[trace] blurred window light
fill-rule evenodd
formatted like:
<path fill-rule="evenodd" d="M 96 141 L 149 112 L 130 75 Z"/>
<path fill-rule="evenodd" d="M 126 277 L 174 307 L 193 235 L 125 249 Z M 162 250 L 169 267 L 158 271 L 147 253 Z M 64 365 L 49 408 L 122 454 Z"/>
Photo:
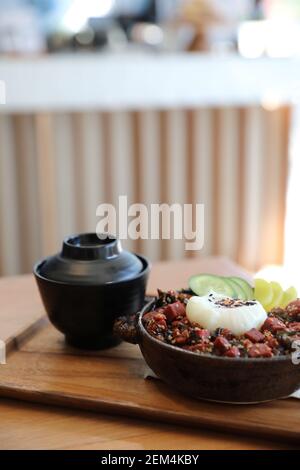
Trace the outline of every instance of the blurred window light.
<path fill-rule="evenodd" d="M 276 90 L 268 89 L 265 93 L 263 97 L 262 96 L 261 104 L 264 109 L 268 111 L 274 111 L 280 107 L 284 102 L 284 100 L 281 96 L 280 92 Z"/>
<path fill-rule="evenodd" d="M 264 0 L 264 8 L 268 18 L 274 18 L 278 19 L 289 18 L 293 18 L 300 17 L 300 7 L 299 0 Z"/>
<path fill-rule="evenodd" d="M 276 58 L 277 57 L 289 57 L 295 55 L 299 50 L 300 28 L 299 22 L 290 21 L 272 20 L 267 23 L 267 35 L 266 52 L 268 56 Z"/>
<path fill-rule="evenodd" d="M 73 0 L 72 4 L 65 14 L 63 20 L 63 24 L 66 29 L 71 31 L 75 33 L 81 30 L 86 24 L 88 19 L 94 17 L 104 17 L 108 15 L 112 10 L 115 4 L 115 0 Z"/>
<path fill-rule="evenodd" d="M 300 22 L 291 20 L 274 20 L 256 21 L 247 21 L 241 24 L 238 31 L 238 48 L 241 55 L 247 58 L 258 58 L 265 54 L 266 55 L 273 58 L 284 58 L 293 56 L 300 53 Z"/>
<path fill-rule="evenodd" d="M 158 46 L 163 42 L 164 38 L 164 34 L 162 30 L 158 25 L 152 24 L 142 23 L 138 23 L 132 27 L 131 34 L 131 38 L 137 43 L 142 43 L 151 46 Z"/>
<path fill-rule="evenodd" d="M 266 39 L 266 29 L 263 21 L 248 21 L 250 22 L 245 22 L 240 25 L 238 31 L 238 48 L 240 53 L 243 57 L 252 59 L 257 58 L 263 55 L 265 51 Z"/>

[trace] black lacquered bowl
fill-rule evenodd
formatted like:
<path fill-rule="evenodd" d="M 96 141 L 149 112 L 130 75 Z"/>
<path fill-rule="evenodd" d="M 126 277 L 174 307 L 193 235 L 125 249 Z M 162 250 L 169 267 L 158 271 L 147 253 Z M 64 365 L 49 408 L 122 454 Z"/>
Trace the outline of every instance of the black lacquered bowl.
<path fill-rule="evenodd" d="M 99 349 L 112 346 L 121 341 L 113 333 L 113 325 L 116 318 L 121 315 L 128 315 L 140 309 L 143 305 L 147 281 L 150 269 L 148 260 L 141 256 L 123 251 L 118 240 L 109 238 L 99 240 L 95 234 L 84 234 L 66 238 L 64 242 L 62 252 L 57 255 L 38 262 L 34 268 L 34 273 L 45 308 L 51 323 L 64 334 L 68 343 L 76 347 L 90 349 Z"/>

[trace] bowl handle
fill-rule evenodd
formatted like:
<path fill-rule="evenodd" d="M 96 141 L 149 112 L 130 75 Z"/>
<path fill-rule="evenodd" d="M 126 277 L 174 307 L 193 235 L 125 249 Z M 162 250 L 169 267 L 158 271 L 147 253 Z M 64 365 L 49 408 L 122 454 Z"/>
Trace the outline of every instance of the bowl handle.
<path fill-rule="evenodd" d="M 123 340 L 132 344 L 139 344 L 140 333 L 138 323 L 139 316 L 141 312 L 150 307 L 155 301 L 155 297 L 145 296 L 144 306 L 141 311 L 138 312 L 129 316 L 122 316 L 117 318 L 114 323 L 113 330 L 114 334 L 119 337 Z"/>
<path fill-rule="evenodd" d="M 140 312 L 136 312 L 138 313 L 128 316 L 123 316 L 116 319 L 114 323 L 113 331 L 115 335 L 119 337 L 123 340 L 129 343 L 134 344 L 139 344 L 139 336 L 137 323 L 138 317 Z"/>

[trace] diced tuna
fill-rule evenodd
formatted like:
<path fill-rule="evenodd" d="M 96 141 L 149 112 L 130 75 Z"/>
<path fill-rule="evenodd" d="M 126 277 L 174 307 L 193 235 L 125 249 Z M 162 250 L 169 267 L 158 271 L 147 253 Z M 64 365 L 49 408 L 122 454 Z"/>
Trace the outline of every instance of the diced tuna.
<path fill-rule="evenodd" d="M 264 344 L 258 343 L 254 345 L 253 345 L 248 352 L 249 357 L 253 358 L 264 357 L 272 357 L 273 355 L 271 348 L 268 345 Z"/>
<path fill-rule="evenodd" d="M 210 337 L 210 333 L 209 330 L 205 329 L 195 329 L 195 334 L 198 338 L 203 339 L 208 339 Z"/>
<path fill-rule="evenodd" d="M 240 352 L 238 348 L 239 347 L 233 346 L 224 354 L 224 356 L 229 357 L 238 357 L 240 356 Z"/>
<path fill-rule="evenodd" d="M 275 338 L 271 332 L 266 330 L 265 333 L 265 344 L 267 344 L 272 350 L 278 348 L 279 344 L 279 342 L 276 337 Z"/>
<path fill-rule="evenodd" d="M 222 354 L 223 354 L 230 349 L 231 346 L 228 340 L 225 338 L 221 336 L 218 336 L 214 342 L 214 348 Z"/>
<path fill-rule="evenodd" d="M 155 312 L 156 313 L 154 310 L 153 312 L 149 312 L 145 314 L 144 314 L 143 318 L 143 322 L 147 324 L 149 322 L 152 320 L 153 320 L 154 316 Z"/>
<path fill-rule="evenodd" d="M 180 345 L 184 344 L 188 341 L 189 337 L 189 332 L 188 330 L 184 330 L 181 334 L 177 335 L 174 339 L 174 344 Z"/>
<path fill-rule="evenodd" d="M 176 302 L 172 304 L 170 304 L 164 308 L 164 313 L 168 321 L 172 321 L 171 322 L 180 316 L 184 316 L 185 314 L 185 306 L 180 302 Z"/>
<path fill-rule="evenodd" d="M 253 345 L 252 341 L 248 340 L 250 339 L 245 339 L 243 342 L 243 344 L 244 348 L 248 351 Z"/>
<path fill-rule="evenodd" d="M 223 336 L 227 339 L 229 340 L 233 339 L 234 335 L 233 334 L 229 329 L 225 328 L 224 327 L 221 331 L 221 336 Z"/>
<path fill-rule="evenodd" d="M 285 324 L 280 320 L 275 317 L 268 317 L 265 321 L 262 327 L 262 331 L 268 330 L 272 332 L 273 333 L 275 333 L 279 331 L 283 331 L 287 329 Z"/>
<path fill-rule="evenodd" d="M 259 343 L 264 341 L 265 337 L 260 331 L 255 328 L 252 328 L 252 329 L 245 333 L 245 337 L 247 338 L 254 343 Z"/>
<path fill-rule="evenodd" d="M 300 333 L 300 322 L 293 322 L 288 325 L 289 330 L 295 331 L 297 332 L 299 331 Z"/>
<path fill-rule="evenodd" d="M 287 313 L 290 318 L 295 318 L 299 316 L 300 316 L 300 299 L 296 299 L 298 300 L 293 301 L 287 305 L 286 310 Z"/>

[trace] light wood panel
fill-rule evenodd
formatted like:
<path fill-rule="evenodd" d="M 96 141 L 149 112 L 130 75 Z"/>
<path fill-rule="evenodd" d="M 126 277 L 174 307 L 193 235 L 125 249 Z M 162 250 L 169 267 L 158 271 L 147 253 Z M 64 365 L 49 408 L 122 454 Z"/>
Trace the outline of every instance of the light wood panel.
<path fill-rule="evenodd" d="M 17 183 L 15 189 L 18 199 L 18 222 L 21 229 L 21 240 L 19 240 L 21 270 L 25 272 L 32 263 L 32 260 L 37 259 L 41 251 L 41 238 L 36 228 L 40 225 L 39 208 L 39 191 L 36 183 L 38 179 L 36 160 L 35 131 L 34 118 L 30 115 L 15 115 L 13 119 L 15 150 Z M 26 248 L 21 250 L 21 243 Z"/>
<path fill-rule="evenodd" d="M 219 142 L 219 158 L 218 173 L 219 189 L 218 193 L 219 197 L 217 214 L 222 236 L 218 235 L 218 249 L 221 254 L 226 253 L 231 259 L 237 259 L 238 253 L 238 228 L 239 222 L 238 217 L 239 211 L 234 209 L 238 201 L 241 196 L 240 192 L 242 188 L 239 182 L 239 163 L 242 157 L 239 151 L 236 135 L 236 130 L 238 126 L 239 117 L 235 110 L 229 108 L 220 111 L 219 121 L 220 133 L 218 138 Z"/>
<path fill-rule="evenodd" d="M 53 125 L 54 133 L 53 138 L 55 165 L 55 174 L 58 205 L 56 215 L 58 227 L 58 237 L 60 242 L 66 236 L 74 231 L 76 224 L 76 207 L 74 203 L 76 199 L 76 193 L 74 171 L 75 173 L 73 154 L 73 142 L 72 123 L 71 116 L 65 112 L 55 116 Z"/>
<path fill-rule="evenodd" d="M 60 204 L 57 200 L 57 187 L 55 173 L 55 164 L 53 144 L 53 122 L 51 114 L 43 113 L 35 116 L 36 136 L 35 134 L 36 154 L 37 178 L 39 209 L 39 228 L 41 236 L 42 254 L 44 256 L 48 253 L 52 253 L 56 248 L 58 244 L 58 237 L 57 204 Z M 24 246 L 22 249 L 26 249 Z"/>
<path fill-rule="evenodd" d="M 288 165 L 289 108 L 267 111 L 259 107 L 248 108 L 184 109 L 98 113 L 94 112 L 64 113 L 43 113 L 32 115 L 1 116 L 0 123 L 1 146 L 0 151 L 0 233 L 0 273 L 7 274 L 30 271 L 34 260 L 58 250 L 65 235 L 79 231 L 94 231 L 97 223 L 96 208 L 99 203 L 118 203 L 119 195 L 127 195 L 129 203 L 145 203 L 149 209 L 150 203 L 205 203 L 205 243 L 200 253 L 185 251 L 184 240 L 124 240 L 124 246 L 135 251 L 142 252 L 152 260 L 181 258 L 200 255 L 227 255 L 253 271 L 267 263 L 279 263 L 283 258 L 285 208 Z"/>
<path fill-rule="evenodd" d="M 247 209 L 246 211 L 240 204 L 240 216 L 243 226 L 247 225 L 247 230 L 243 232 L 242 245 L 240 245 L 239 256 L 240 263 L 248 266 L 252 264 L 255 271 L 262 264 L 260 260 L 266 261 L 264 251 L 262 248 L 262 239 L 264 236 L 264 217 L 263 204 L 266 180 L 268 177 L 265 172 L 266 168 L 264 163 L 267 158 L 265 151 L 265 146 L 261 144 L 264 134 L 264 121 L 262 111 L 258 108 L 252 108 L 247 115 L 247 131 L 244 136 L 244 153 L 245 159 L 241 169 L 242 173 L 240 191 L 243 191 L 244 204 Z M 241 183 L 247 179 L 247 185 Z M 255 260 L 253 260 L 253 253 L 255 253 Z"/>
<path fill-rule="evenodd" d="M 76 189 L 76 200 L 80 206 L 81 220 L 81 230 L 88 231 L 95 231 L 95 217 L 97 205 L 106 200 L 105 185 L 104 164 L 103 133 L 102 116 L 99 116 L 99 120 L 95 118 L 94 113 L 81 113 L 76 116 L 78 122 L 80 141 L 79 145 L 80 147 L 80 164 L 75 168 L 79 189 Z M 76 145 L 76 141 L 73 143 Z"/>
<path fill-rule="evenodd" d="M 157 111 L 148 111 L 141 113 L 137 113 L 140 126 L 139 129 L 139 153 L 136 157 L 140 160 L 140 180 L 139 184 L 140 192 L 140 198 L 137 200 L 145 204 L 149 208 L 152 203 L 160 203 L 160 187 L 161 183 L 160 166 L 160 123 L 159 116 Z M 152 261 L 157 261 L 160 257 L 160 240 L 144 239 L 140 244 L 141 252 L 145 253 Z"/>
<path fill-rule="evenodd" d="M 205 207 L 205 242 L 201 253 L 205 256 L 209 255 L 213 253 L 214 228 L 214 187 L 212 183 L 214 179 L 212 154 L 213 144 L 213 115 L 212 110 L 208 109 L 196 110 L 195 121 L 195 132 L 194 136 L 195 154 L 195 168 L 190 170 L 193 171 L 193 183 L 195 190 L 195 200 L 199 203 L 203 203 Z"/>
<path fill-rule="evenodd" d="M 14 140 L 13 124 L 11 116 L 0 115 L 0 120 L 0 212 L 0 273 L 9 275 L 20 272 L 22 268 L 21 263 L 21 227 L 19 222 L 20 208 L 18 204 L 17 167 Z"/>

